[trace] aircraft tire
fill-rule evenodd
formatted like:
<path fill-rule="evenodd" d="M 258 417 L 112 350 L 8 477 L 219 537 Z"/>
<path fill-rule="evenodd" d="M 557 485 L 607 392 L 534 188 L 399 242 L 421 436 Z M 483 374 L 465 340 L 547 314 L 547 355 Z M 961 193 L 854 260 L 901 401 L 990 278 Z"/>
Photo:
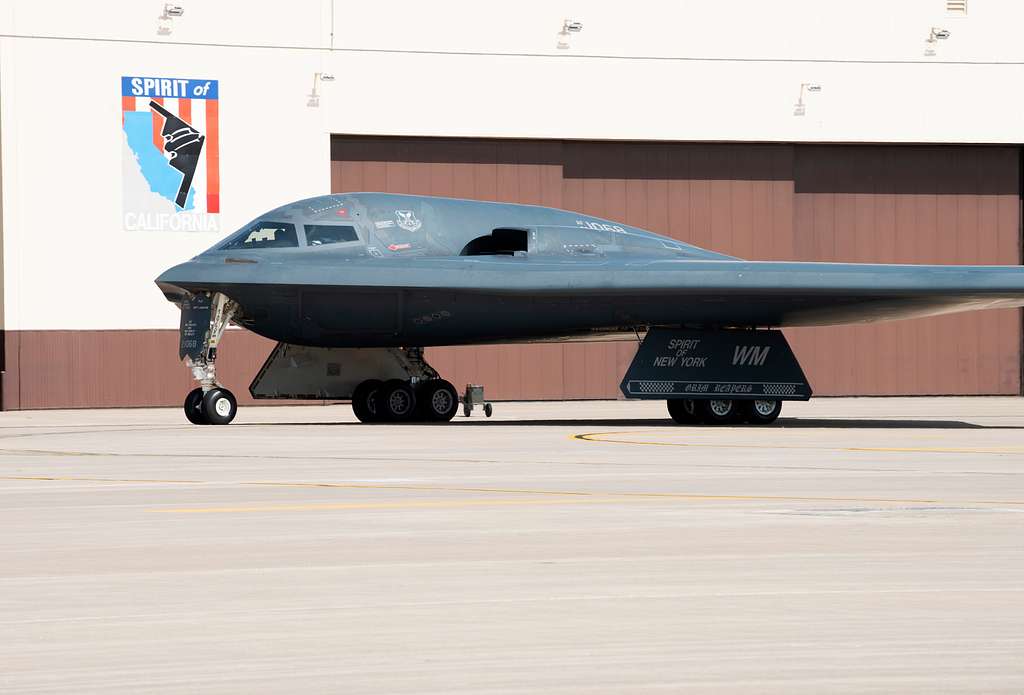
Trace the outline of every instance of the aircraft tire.
<path fill-rule="evenodd" d="M 184 412 L 187 419 L 190 423 L 197 425 L 206 425 L 210 424 L 206 417 L 203 407 L 203 392 L 201 388 L 194 388 L 186 397 L 183 406 Z"/>
<path fill-rule="evenodd" d="M 370 379 L 362 382 L 357 386 L 353 393 L 351 402 L 353 411 L 359 421 L 365 423 L 378 422 L 382 419 L 378 416 L 377 405 L 377 397 L 383 382 L 376 379 Z"/>
<path fill-rule="evenodd" d="M 708 425 L 727 425 L 739 422 L 742 415 L 739 401 L 729 399 L 709 399 L 695 401 L 695 411 L 701 423 Z"/>
<path fill-rule="evenodd" d="M 378 392 L 376 399 L 377 410 L 384 420 L 392 422 L 404 422 L 414 419 L 417 414 L 417 405 L 416 393 L 409 382 L 398 379 L 392 379 L 383 383 Z"/>
<path fill-rule="evenodd" d="M 669 399 L 667 402 L 668 411 L 673 421 L 680 425 L 695 424 L 699 424 L 694 401 L 689 399 Z"/>
<path fill-rule="evenodd" d="M 417 398 L 421 419 L 431 422 L 449 422 L 458 411 L 459 405 L 458 393 L 450 382 L 442 379 L 433 379 L 420 384 L 417 390 Z"/>
<path fill-rule="evenodd" d="M 216 425 L 227 425 L 232 421 L 237 413 L 237 403 L 233 394 L 225 388 L 215 387 L 204 394 L 202 401 L 202 411 L 209 424 Z"/>
<path fill-rule="evenodd" d="M 754 425 L 765 425 L 770 424 L 778 418 L 781 413 L 782 407 L 782 401 L 776 400 L 749 400 L 742 403 L 743 418 L 747 422 Z"/>

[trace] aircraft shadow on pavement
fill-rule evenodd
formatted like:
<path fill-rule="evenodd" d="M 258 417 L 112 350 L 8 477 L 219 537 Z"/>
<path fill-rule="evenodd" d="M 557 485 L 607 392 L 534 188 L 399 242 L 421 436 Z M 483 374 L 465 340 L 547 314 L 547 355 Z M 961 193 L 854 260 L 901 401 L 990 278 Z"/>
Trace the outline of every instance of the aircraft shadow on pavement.
<path fill-rule="evenodd" d="M 1024 430 L 1024 426 L 984 425 L 962 421 L 949 420 L 869 419 L 781 418 L 771 425 L 747 427 L 752 430 L 774 428 L 817 428 L 840 429 L 1003 429 Z M 457 419 L 448 424 L 459 426 L 560 426 L 633 427 L 656 426 L 709 429 L 716 426 L 696 425 L 679 425 L 668 419 L 564 419 L 501 421 L 478 419 L 469 420 Z"/>
<path fill-rule="evenodd" d="M 823 428 L 846 429 L 1010 429 L 1015 430 L 1024 429 L 1024 426 L 996 425 L 984 425 L 969 422 L 952 420 L 873 419 L 779 418 L 775 426 L 787 428 Z"/>
<path fill-rule="evenodd" d="M 1024 426 L 1006 425 L 984 425 L 962 421 L 950 420 L 874 419 L 814 418 L 780 418 L 777 422 L 770 425 L 748 427 L 752 431 L 781 428 L 864 429 L 957 429 L 1024 430 Z M 660 427 L 713 429 L 713 427 L 697 425 L 677 425 L 669 419 L 641 418 L 576 419 L 572 418 L 515 420 L 500 420 L 457 417 L 449 423 L 407 423 L 411 425 L 427 427 L 454 426 L 459 427 L 556 426 L 587 427 Z M 387 426 L 392 423 L 324 422 L 275 422 L 271 423 L 239 423 L 234 426 Z"/>

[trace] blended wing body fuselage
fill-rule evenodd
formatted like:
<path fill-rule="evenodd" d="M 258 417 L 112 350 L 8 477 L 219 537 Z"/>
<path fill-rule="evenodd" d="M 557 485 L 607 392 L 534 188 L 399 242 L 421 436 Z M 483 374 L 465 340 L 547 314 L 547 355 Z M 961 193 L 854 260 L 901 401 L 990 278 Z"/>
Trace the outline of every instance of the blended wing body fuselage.
<path fill-rule="evenodd" d="M 620 223 L 546 207 L 379 193 L 327 195 L 297 202 L 264 214 L 215 247 L 163 274 L 156 282 L 172 302 L 196 292 L 220 292 L 240 305 L 233 321 L 271 339 L 297 345 L 321 347 L 422 346 L 561 339 L 637 332 L 652 327 L 769 327 L 836 324 L 923 316 L 954 311 L 1024 305 L 1024 268 L 1013 266 L 931 266 L 745 261 L 710 251 Z"/>
<path fill-rule="evenodd" d="M 216 377 L 217 347 L 230 322 L 279 342 L 248 388 L 253 398 L 350 400 L 357 419 L 366 422 L 448 421 L 462 403 L 467 415 L 476 398 L 471 387 L 463 396 L 424 360 L 423 347 L 496 342 L 562 340 L 646 335 L 619 387 L 627 398 L 665 399 L 673 421 L 688 424 L 768 424 L 778 419 L 783 401 L 811 398 L 810 385 L 778 327 L 865 322 L 1024 304 L 1024 268 L 1013 266 L 932 266 L 749 261 L 720 254 L 617 222 L 545 207 L 380 193 L 350 193 L 300 200 L 260 216 L 208 251 L 163 273 L 156 281 L 166 296 L 182 308 L 179 352 L 199 384 L 184 400 L 185 415 L 194 424 L 228 424 L 234 417 L 238 402 Z"/>

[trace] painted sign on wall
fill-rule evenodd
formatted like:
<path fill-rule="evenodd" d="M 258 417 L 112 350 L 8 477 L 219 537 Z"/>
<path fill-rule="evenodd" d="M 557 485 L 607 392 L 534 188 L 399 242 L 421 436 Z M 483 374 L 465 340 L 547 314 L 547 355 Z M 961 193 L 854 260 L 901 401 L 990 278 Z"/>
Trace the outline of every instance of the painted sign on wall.
<path fill-rule="evenodd" d="M 122 76 L 121 83 L 123 147 L 123 225 L 126 230 L 161 231 L 219 231 L 220 193 L 219 161 L 218 80 L 129 76 Z"/>

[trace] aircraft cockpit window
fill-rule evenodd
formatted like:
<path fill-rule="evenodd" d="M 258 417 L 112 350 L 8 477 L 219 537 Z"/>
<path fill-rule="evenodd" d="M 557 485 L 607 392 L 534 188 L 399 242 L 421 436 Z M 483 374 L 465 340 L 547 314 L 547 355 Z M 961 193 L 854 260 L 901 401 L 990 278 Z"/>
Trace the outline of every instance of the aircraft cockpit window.
<path fill-rule="evenodd" d="M 221 247 L 221 250 L 233 250 L 279 248 L 291 248 L 299 246 L 295 225 L 291 223 L 284 223 L 264 221 L 258 221 L 233 237 Z"/>
<path fill-rule="evenodd" d="M 306 224 L 304 227 L 307 246 L 319 246 L 339 243 L 359 241 L 359 238 L 354 227 L 341 225 L 316 225 Z"/>

